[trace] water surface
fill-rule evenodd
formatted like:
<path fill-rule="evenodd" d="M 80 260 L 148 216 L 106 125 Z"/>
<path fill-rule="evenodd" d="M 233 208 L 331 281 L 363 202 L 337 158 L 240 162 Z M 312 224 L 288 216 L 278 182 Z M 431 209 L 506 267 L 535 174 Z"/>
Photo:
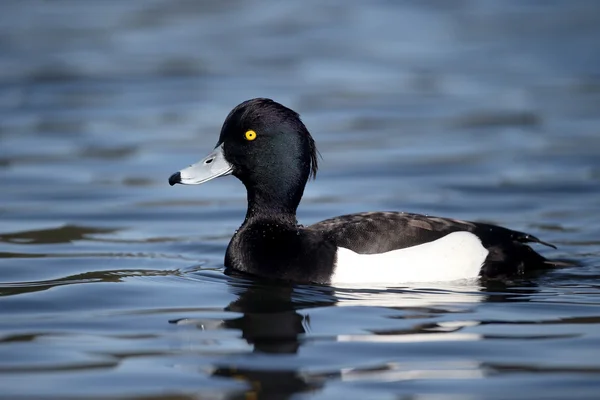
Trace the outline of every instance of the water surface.
<path fill-rule="evenodd" d="M 600 7 L 597 2 L 482 1 L 322 2 L 233 1 L 213 2 L 173 1 L 4 1 L 0 9 L 0 398 L 280 399 L 297 398 L 533 399 L 596 398 L 600 390 L 600 57 Z M 578 265 L 541 276 L 497 284 L 462 283 L 350 289 L 272 284 L 223 275 L 223 257 L 230 237 L 243 218 L 246 204 L 243 186 L 230 176 L 199 187 L 167 186 L 168 175 L 202 157 L 215 145 L 223 118 L 239 102 L 257 96 L 274 98 L 301 113 L 323 156 L 317 180 L 309 184 L 299 211 L 300 222 L 307 224 L 335 215 L 370 210 L 398 210 L 497 223 L 533 234 L 558 246 L 558 250 L 539 248 L 545 256 L 574 260 Z"/>

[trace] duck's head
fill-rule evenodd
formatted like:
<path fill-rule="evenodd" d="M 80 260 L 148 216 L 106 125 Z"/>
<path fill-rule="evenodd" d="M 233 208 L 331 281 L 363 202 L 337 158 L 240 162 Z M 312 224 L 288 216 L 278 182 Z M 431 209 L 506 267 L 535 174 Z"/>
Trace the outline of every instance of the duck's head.
<path fill-rule="evenodd" d="M 169 179 L 170 184 L 201 184 L 218 177 L 232 174 L 242 181 L 247 188 L 249 200 L 256 207 L 267 206 L 276 212 L 281 206 L 286 212 L 295 211 L 308 179 L 315 176 L 317 171 L 317 151 L 312 137 L 296 112 L 270 99 L 256 98 L 244 102 L 235 107 L 226 118 L 222 127 L 219 139 L 213 151 L 202 160 L 172 175 Z"/>

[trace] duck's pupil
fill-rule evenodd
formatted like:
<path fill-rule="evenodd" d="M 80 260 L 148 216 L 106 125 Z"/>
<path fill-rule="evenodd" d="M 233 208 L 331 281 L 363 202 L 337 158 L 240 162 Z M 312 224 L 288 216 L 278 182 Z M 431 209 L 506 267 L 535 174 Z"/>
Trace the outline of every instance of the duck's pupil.
<path fill-rule="evenodd" d="M 215 159 L 209 159 L 205 161 L 205 164 L 208 164 L 213 163 L 211 162 Z"/>

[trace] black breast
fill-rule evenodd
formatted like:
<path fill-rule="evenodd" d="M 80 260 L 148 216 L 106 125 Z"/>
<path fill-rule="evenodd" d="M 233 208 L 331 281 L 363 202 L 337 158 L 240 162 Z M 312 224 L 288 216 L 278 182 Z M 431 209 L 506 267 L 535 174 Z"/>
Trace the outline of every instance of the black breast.
<path fill-rule="evenodd" d="M 226 252 L 225 266 L 239 271 L 269 279 L 291 281 L 298 283 L 328 283 L 334 267 L 336 248 L 335 244 L 324 236 L 320 232 L 271 220 L 256 220 L 246 222 L 233 237 Z"/>

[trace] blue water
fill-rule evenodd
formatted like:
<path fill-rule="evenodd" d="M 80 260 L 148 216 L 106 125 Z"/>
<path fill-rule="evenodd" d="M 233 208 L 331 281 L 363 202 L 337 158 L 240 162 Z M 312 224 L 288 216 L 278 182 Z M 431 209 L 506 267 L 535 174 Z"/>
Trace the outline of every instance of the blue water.
<path fill-rule="evenodd" d="M 136 0 L 114 1 L 22 1 L 0 3 L 0 398 L 255 399 L 305 398 L 524 399 L 596 399 L 600 390 L 600 5 L 595 1 L 332 1 L 328 2 Z M 235 178 L 223 178 L 199 187 L 167 186 L 168 175 L 202 157 L 215 145 L 222 121 L 233 106 L 251 97 L 271 97 L 300 112 L 323 156 L 317 180 L 309 184 L 299 211 L 300 222 L 307 224 L 335 215 L 368 210 L 399 210 L 496 223 L 533 234 L 558 246 L 558 250 L 539 248 L 545 256 L 572 260 L 579 265 L 533 278 L 485 286 L 474 283 L 438 284 L 347 290 L 327 287 L 275 285 L 222 275 L 226 244 L 245 214 L 245 190 Z"/>

